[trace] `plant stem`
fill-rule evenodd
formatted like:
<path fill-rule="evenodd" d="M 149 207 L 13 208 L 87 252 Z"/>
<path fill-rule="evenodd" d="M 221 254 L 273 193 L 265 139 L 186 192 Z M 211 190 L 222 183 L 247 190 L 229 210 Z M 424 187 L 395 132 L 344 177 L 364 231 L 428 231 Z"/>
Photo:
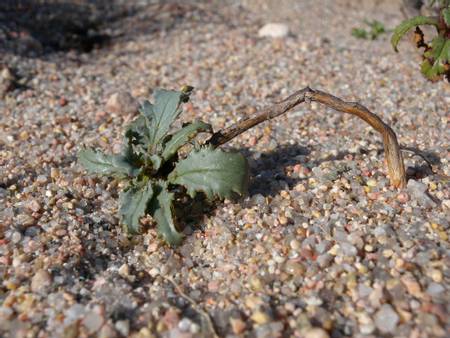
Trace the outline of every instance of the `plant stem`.
<path fill-rule="evenodd" d="M 285 113 L 302 103 L 306 101 L 315 101 L 341 112 L 354 115 L 362 119 L 382 135 L 389 176 L 391 184 L 395 187 L 402 188 L 406 186 L 406 175 L 402 156 L 396 135 L 393 130 L 378 117 L 361 104 L 353 102 L 347 102 L 327 93 L 307 87 L 296 92 L 285 99 L 270 106 L 257 113 L 213 134 L 210 139 L 205 143 L 217 147 L 229 141 L 240 134 L 262 122 L 272 119 Z"/>

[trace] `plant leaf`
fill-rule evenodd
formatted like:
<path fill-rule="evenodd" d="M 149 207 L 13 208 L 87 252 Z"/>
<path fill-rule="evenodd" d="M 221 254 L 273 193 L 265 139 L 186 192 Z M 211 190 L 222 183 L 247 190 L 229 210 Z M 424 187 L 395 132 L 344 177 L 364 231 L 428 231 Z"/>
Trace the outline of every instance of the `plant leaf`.
<path fill-rule="evenodd" d="M 176 228 L 173 217 L 172 210 L 172 203 L 174 195 L 167 190 L 167 184 L 164 182 L 158 182 L 156 189 L 157 189 L 157 194 L 152 200 L 149 206 L 149 211 L 153 218 L 155 219 L 159 233 L 163 236 L 164 240 L 171 245 L 175 245 L 179 244 L 182 240 L 183 236 Z"/>
<path fill-rule="evenodd" d="M 137 175 L 140 169 L 136 167 L 129 163 L 127 157 L 123 155 L 108 155 L 103 153 L 99 151 L 95 151 L 91 149 L 84 149 L 78 152 L 78 157 L 79 161 L 85 168 L 88 172 L 100 174 L 105 175 L 117 176 L 121 177 L 126 176 L 133 176 Z"/>
<path fill-rule="evenodd" d="M 442 16 L 446 25 L 449 27 L 450 27 L 450 8 L 444 8 L 442 11 Z"/>
<path fill-rule="evenodd" d="M 181 111 L 180 105 L 186 99 L 186 95 L 182 92 L 165 90 L 157 90 L 155 93 L 155 104 L 145 101 L 141 108 L 141 112 L 147 120 L 147 124 L 149 136 L 149 145 L 154 146 L 158 144 L 168 132 L 172 123 L 179 115 Z"/>
<path fill-rule="evenodd" d="M 141 217 L 145 214 L 147 207 L 148 203 L 153 195 L 153 190 L 150 182 L 143 182 L 139 184 L 130 186 L 127 190 L 120 193 L 119 200 L 120 205 L 119 210 L 122 220 L 123 224 L 126 226 L 126 230 L 130 233 L 135 234 L 140 232 L 140 226 L 139 221 Z"/>
<path fill-rule="evenodd" d="M 434 81 L 438 79 L 442 75 L 446 72 L 446 67 L 449 67 L 450 63 L 450 41 L 444 37 L 440 36 L 434 38 L 432 42 L 432 46 L 431 50 L 425 52 L 424 55 L 425 59 L 421 66 L 421 70 L 424 75 L 429 79 Z"/>
<path fill-rule="evenodd" d="M 235 193 L 242 195 L 246 194 L 248 182 L 248 166 L 246 158 L 238 153 L 229 153 L 209 147 L 205 147 L 197 151 L 192 152 L 183 160 L 178 163 L 175 168 L 169 176 L 169 181 L 174 184 L 179 184 L 185 186 L 189 195 L 194 198 L 196 191 L 202 191 L 210 198 L 217 196 L 222 198 L 226 197 L 229 198 Z"/>
<path fill-rule="evenodd" d="M 396 27 L 393 33 L 391 40 L 391 44 L 395 51 L 398 52 L 398 47 L 397 49 L 398 44 L 401 39 L 411 28 L 422 25 L 432 25 L 438 27 L 439 23 L 437 18 L 421 16 L 417 16 L 404 21 Z"/>
<path fill-rule="evenodd" d="M 162 157 L 165 162 L 176 153 L 180 147 L 181 147 L 194 137 L 200 132 L 212 132 L 212 128 L 210 124 L 205 123 L 201 121 L 195 121 L 185 126 L 180 130 L 174 134 L 170 140 L 165 144 L 164 149 L 162 153 Z"/>

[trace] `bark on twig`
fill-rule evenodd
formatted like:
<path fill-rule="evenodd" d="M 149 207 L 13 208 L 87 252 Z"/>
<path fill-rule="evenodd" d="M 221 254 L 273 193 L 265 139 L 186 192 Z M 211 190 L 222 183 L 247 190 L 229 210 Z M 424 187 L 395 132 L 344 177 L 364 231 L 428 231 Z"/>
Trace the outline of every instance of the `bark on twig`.
<path fill-rule="evenodd" d="M 402 156 L 396 135 L 393 130 L 378 117 L 361 104 L 353 102 L 347 102 L 327 93 L 307 87 L 294 93 L 284 100 L 266 108 L 264 110 L 244 119 L 229 127 L 214 133 L 206 143 L 216 147 L 225 143 L 242 133 L 260 123 L 274 118 L 287 112 L 305 101 L 315 101 L 323 104 L 338 111 L 354 115 L 362 119 L 382 135 L 389 176 L 391 184 L 395 187 L 402 188 L 406 186 L 406 175 Z"/>

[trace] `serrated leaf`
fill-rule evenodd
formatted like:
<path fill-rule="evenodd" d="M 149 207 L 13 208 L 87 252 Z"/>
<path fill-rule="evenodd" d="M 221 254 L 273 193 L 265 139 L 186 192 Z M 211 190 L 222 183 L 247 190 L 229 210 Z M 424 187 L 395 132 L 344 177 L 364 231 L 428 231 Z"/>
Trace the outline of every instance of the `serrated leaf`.
<path fill-rule="evenodd" d="M 425 59 L 421 66 L 421 71 L 428 79 L 433 80 L 437 80 L 442 75 L 446 72 L 446 68 L 450 62 L 450 40 L 447 39 L 441 36 L 435 37 L 432 42 L 432 48 L 424 54 Z"/>
<path fill-rule="evenodd" d="M 185 186 L 189 195 L 194 198 L 196 191 L 203 191 L 209 199 L 216 195 L 221 198 L 230 197 L 235 193 L 242 195 L 246 193 L 248 182 L 248 166 L 246 158 L 238 153 L 229 153 L 209 147 L 192 152 L 184 159 L 179 162 L 169 176 L 169 182 Z"/>
<path fill-rule="evenodd" d="M 200 132 L 212 132 L 212 128 L 210 124 L 205 123 L 201 121 L 195 121 L 185 126 L 180 130 L 174 134 L 170 140 L 164 145 L 164 149 L 162 153 L 162 157 L 165 162 L 176 153 L 180 147 L 181 147 L 194 137 Z"/>
<path fill-rule="evenodd" d="M 85 168 L 88 172 L 100 174 L 105 175 L 117 176 L 121 177 L 126 176 L 135 176 L 139 172 L 139 168 L 134 167 L 128 160 L 125 155 L 108 155 L 103 153 L 99 151 L 95 151 L 91 149 L 84 149 L 78 152 L 78 157 L 79 161 Z"/>
<path fill-rule="evenodd" d="M 439 23 L 437 19 L 432 17 L 417 16 L 404 21 L 396 27 L 393 33 L 391 40 L 391 44 L 396 52 L 398 52 L 398 47 L 397 49 L 398 44 L 401 39 L 408 31 L 414 27 L 422 25 L 432 25 L 438 27 Z"/>
<path fill-rule="evenodd" d="M 127 190 L 123 191 L 120 195 L 119 200 L 120 207 L 119 208 L 119 212 L 121 216 L 123 224 L 126 226 L 127 231 L 133 234 L 140 232 L 140 218 L 145 215 L 147 206 L 153 195 L 153 190 L 150 182 L 146 182 L 131 187 Z"/>
<path fill-rule="evenodd" d="M 156 187 L 157 191 L 149 206 L 149 211 L 152 216 L 156 222 L 159 233 L 163 236 L 164 240 L 171 245 L 175 245 L 179 244 L 182 240 L 183 236 L 176 228 L 173 217 L 172 208 L 173 208 L 172 203 L 174 195 L 167 190 L 167 184 L 164 182 L 159 182 Z"/>
<path fill-rule="evenodd" d="M 158 144 L 168 132 L 171 125 L 181 112 L 180 105 L 186 99 L 186 95 L 182 92 L 165 90 L 157 90 L 155 93 L 155 104 L 145 101 L 141 108 L 141 113 L 147 119 L 147 123 L 149 139 L 148 138 L 149 145 L 154 146 Z"/>

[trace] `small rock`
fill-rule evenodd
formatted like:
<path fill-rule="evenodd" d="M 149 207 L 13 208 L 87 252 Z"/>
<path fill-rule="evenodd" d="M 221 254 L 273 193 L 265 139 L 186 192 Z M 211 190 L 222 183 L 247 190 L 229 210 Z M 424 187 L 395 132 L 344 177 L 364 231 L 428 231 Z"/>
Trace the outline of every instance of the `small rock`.
<path fill-rule="evenodd" d="M 324 330 L 321 328 L 310 328 L 312 329 L 308 329 L 304 334 L 304 337 L 307 338 L 329 338 L 329 334 Z"/>
<path fill-rule="evenodd" d="M 19 214 L 16 219 L 18 225 L 22 227 L 27 227 L 31 226 L 35 224 L 35 220 L 31 215 L 25 214 Z"/>
<path fill-rule="evenodd" d="M 289 28 L 286 24 L 276 23 L 268 23 L 259 29 L 258 34 L 259 37 L 284 38 L 289 34 Z"/>
<path fill-rule="evenodd" d="M 91 311 L 87 313 L 82 322 L 83 324 L 86 328 L 89 334 L 92 334 L 98 331 L 102 326 L 104 322 L 104 318 L 99 314 L 93 311 Z"/>
<path fill-rule="evenodd" d="M 230 318 L 230 323 L 233 333 L 237 335 L 241 334 L 245 330 L 246 326 L 245 322 L 240 319 Z"/>
<path fill-rule="evenodd" d="M 409 180 L 407 185 L 407 189 L 408 191 L 415 200 L 422 206 L 427 208 L 431 208 L 436 207 L 436 204 L 430 197 L 427 193 L 427 185 L 423 183 L 413 180 Z"/>
<path fill-rule="evenodd" d="M 105 107 L 106 111 L 113 113 L 123 114 L 124 115 L 137 113 L 139 108 L 138 102 L 127 92 L 117 92 L 110 96 L 107 102 Z"/>
<path fill-rule="evenodd" d="M 123 264 L 118 270 L 119 275 L 124 278 L 127 278 L 129 275 L 129 268 L 127 264 Z"/>
<path fill-rule="evenodd" d="M 39 202 L 37 200 L 33 199 L 27 202 L 26 207 L 30 210 L 34 212 L 39 212 L 41 208 L 41 206 Z"/>
<path fill-rule="evenodd" d="M 8 67 L 5 67 L 1 70 L 0 75 L 0 98 L 4 98 L 6 94 L 10 91 L 14 89 L 15 77 L 13 73 Z"/>
<path fill-rule="evenodd" d="M 33 277 L 31 283 L 31 290 L 36 293 L 41 293 L 46 291 L 51 285 L 52 280 L 51 276 L 47 271 L 42 269 L 43 270 L 38 270 Z"/>
<path fill-rule="evenodd" d="M 267 313 L 260 310 L 256 310 L 251 316 L 251 318 L 256 324 L 261 325 L 265 324 L 271 321 L 271 319 L 270 317 Z"/>
<path fill-rule="evenodd" d="M 115 327 L 120 334 L 126 337 L 128 337 L 130 328 L 130 324 L 128 320 L 120 320 L 115 323 Z"/>
<path fill-rule="evenodd" d="M 445 291 L 445 288 L 440 284 L 433 282 L 429 284 L 426 290 L 426 293 L 432 296 L 436 296 Z"/>
<path fill-rule="evenodd" d="M 378 329 L 383 333 L 392 333 L 395 329 L 399 321 L 399 317 L 397 313 L 393 309 L 391 305 L 387 304 L 383 304 L 380 308 L 375 315 L 375 324 Z"/>
<path fill-rule="evenodd" d="M 117 337 L 117 333 L 113 326 L 107 323 L 108 324 L 103 325 L 101 329 L 98 334 L 98 337 L 101 338 L 113 338 Z"/>
<path fill-rule="evenodd" d="M 186 331 L 184 332 L 190 331 L 190 328 L 192 324 L 192 321 L 188 318 L 182 318 L 179 322 L 178 324 L 178 328 L 182 331 Z"/>

